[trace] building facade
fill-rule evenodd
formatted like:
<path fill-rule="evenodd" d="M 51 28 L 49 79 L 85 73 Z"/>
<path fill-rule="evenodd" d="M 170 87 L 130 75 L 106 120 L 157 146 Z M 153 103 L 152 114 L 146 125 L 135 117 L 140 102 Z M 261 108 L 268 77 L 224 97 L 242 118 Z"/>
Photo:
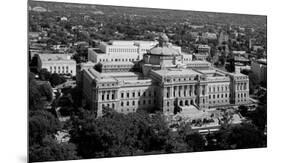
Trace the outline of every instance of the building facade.
<path fill-rule="evenodd" d="M 36 54 L 35 56 L 37 59 L 37 67 L 38 71 L 41 69 L 46 69 L 50 72 L 52 73 L 63 74 L 71 74 L 72 76 L 76 76 L 76 61 L 72 59 L 71 60 L 71 55 L 67 54 L 47 54 L 43 53 L 45 54 Z"/>
<path fill-rule="evenodd" d="M 145 52 L 157 44 L 157 41 L 122 41 L 112 40 L 114 41 L 104 42 L 100 42 L 97 48 L 89 48 L 88 51 L 88 60 L 94 62 L 94 63 L 115 62 L 131 62 L 138 61 L 142 60 L 142 57 Z"/>

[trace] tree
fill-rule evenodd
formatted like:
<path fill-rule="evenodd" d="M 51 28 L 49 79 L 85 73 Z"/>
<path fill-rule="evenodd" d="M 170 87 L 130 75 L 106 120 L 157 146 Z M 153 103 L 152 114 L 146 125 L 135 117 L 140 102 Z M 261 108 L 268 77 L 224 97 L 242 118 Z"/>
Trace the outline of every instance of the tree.
<path fill-rule="evenodd" d="M 42 144 L 35 144 L 29 147 L 29 160 L 30 162 L 47 161 L 51 161 L 70 160 L 79 159 L 78 155 L 77 157 L 76 147 L 74 144 L 70 143 L 58 143 L 52 136 L 48 135 L 46 136 L 45 136 L 42 142 Z"/>
<path fill-rule="evenodd" d="M 43 108 L 43 104 L 41 100 L 41 94 L 34 80 L 30 81 L 29 82 L 29 110 L 38 110 Z"/>
<path fill-rule="evenodd" d="M 167 144 L 167 140 L 169 139 L 169 130 L 166 124 L 165 124 L 163 115 L 157 113 L 151 116 L 143 111 L 126 114 L 121 114 L 109 109 L 105 109 L 103 117 L 95 118 L 93 113 L 89 111 L 83 110 L 75 117 L 72 117 L 71 137 L 70 141 L 77 145 L 77 151 L 83 158 L 106 157 L 120 156 L 137 155 L 151 152 L 155 153 L 159 153 L 163 152 Z"/>
<path fill-rule="evenodd" d="M 47 98 L 47 101 L 52 101 L 53 97 L 53 93 L 51 85 L 50 86 L 49 82 L 42 84 L 38 86 L 39 92 L 40 90 L 41 97 L 43 97 L 43 96 Z"/>
<path fill-rule="evenodd" d="M 264 131 L 267 123 L 267 106 L 265 105 L 260 105 L 262 106 L 258 106 L 255 111 L 252 112 L 249 116 L 249 117 L 252 121 L 254 125 L 255 124 L 258 128 L 259 129 L 262 131 Z"/>
<path fill-rule="evenodd" d="M 66 80 L 58 74 L 57 73 L 53 73 L 55 74 L 52 74 L 50 78 L 50 82 L 52 86 L 56 86 L 65 82 L 66 82 Z"/>
<path fill-rule="evenodd" d="M 240 105 L 238 108 L 240 113 L 242 116 L 247 117 L 248 109 L 248 107 L 244 105 Z"/>
<path fill-rule="evenodd" d="M 255 125 L 248 123 L 244 123 L 237 125 L 233 126 L 233 125 L 227 128 L 224 128 L 217 133 L 215 137 L 216 137 L 217 141 L 217 149 L 215 150 L 230 149 L 239 149 L 254 148 L 263 147 L 265 146 L 266 138 L 263 133 L 264 132 L 259 131 L 257 127 Z"/>
<path fill-rule="evenodd" d="M 194 133 L 186 135 L 185 138 L 186 139 L 184 139 L 188 146 L 190 146 L 193 150 L 194 152 L 203 151 L 205 147 L 205 141 L 202 135 L 201 136 L 198 132 L 194 132 Z"/>
<path fill-rule="evenodd" d="M 179 127 L 179 131 L 178 132 L 180 136 L 181 136 L 184 143 L 189 147 L 191 151 L 203 151 L 205 146 L 205 141 L 203 137 L 197 132 L 192 130 L 190 124 L 184 124 Z"/>
<path fill-rule="evenodd" d="M 234 127 L 233 126 L 230 130 L 230 133 L 227 135 L 226 140 L 230 148 L 239 149 L 264 147 L 264 138 L 263 133 L 258 130 L 257 127 L 251 124 L 245 123 L 242 124 Z"/>
<path fill-rule="evenodd" d="M 167 141 L 166 145 L 165 150 L 167 153 L 172 153 L 187 152 L 191 152 L 193 149 L 190 147 L 188 145 L 184 140 L 183 137 L 179 134 L 177 133 L 179 132 L 173 132 L 175 133 L 170 133 L 169 138 Z"/>
<path fill-rule="evenodd" d="M 30 73 L 29 78 L 29 110 L 39 110 L 43 109 L 44 104 L 42 98 L 42 97 L 46 97 L 47 99 L 45 100 L 50 101 L 52 101 L 53 97 L 53 94 L 52 89 L 49 83 L 48 82 L 44 83 L 38 84 L 38 81 L 35 80 L 34 75 L 33 73 Z"/>
<path fill-rule="evenodd" d="M 29 116 L 29 143 L 30 145 L 37 144 L 41 144 L 43 139 L 46 135 L 54 135 L 61 127 L 59 122 L 57 118 L 49 112 L 44 110 L 39 110 L 37 111 L 30 111 Z"/>
<path fill-rule="evenodd" d="M 51 75 L 51 74 L 47 69 L 43 68 L 44 69 L 41 69 L 39 73 L 39 77 L 41 80 L 48 81 L 50 79 Z"/>
<path fill-rule="evenodd" d="M 249 85 L 250 93 L 253 93 L 254 91 L 254 90 L 258 84 L 258 79 L 257 75 L 256 75 L 252 72 L 250 72 L 248 76 L 249 78 Z"/>

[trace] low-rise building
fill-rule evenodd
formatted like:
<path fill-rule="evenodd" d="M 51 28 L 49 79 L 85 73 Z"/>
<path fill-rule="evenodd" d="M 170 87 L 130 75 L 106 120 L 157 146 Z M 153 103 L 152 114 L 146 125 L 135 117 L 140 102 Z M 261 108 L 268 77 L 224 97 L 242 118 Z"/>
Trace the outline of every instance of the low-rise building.
<path fill-rule="evenodd" d="M 77 75 L 76 74 L 76 61 L 72 59 L 70 54 L 49 54 L 43 53 L 45 54 L 36 54 L 35 56 L 37 59 L 37 64 L 38 72 L 39 70 L 44 68 L 48 70 L 48 71 L 52 73 L 63 74 L 70 74 L 73 76 Z"/>

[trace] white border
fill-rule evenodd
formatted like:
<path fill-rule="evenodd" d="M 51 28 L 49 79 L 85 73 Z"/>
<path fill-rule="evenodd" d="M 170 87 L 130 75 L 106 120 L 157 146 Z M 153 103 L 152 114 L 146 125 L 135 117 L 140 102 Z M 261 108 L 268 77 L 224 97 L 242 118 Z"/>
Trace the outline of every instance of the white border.
<path fill-rule="evenodd" d="M 122 162 L 128 163 L 133 161 L 137 163 L 150 162 L 204 162 L 208 163 L 213 162 L 259 162 L 277 162 L 281 157 L 278 157 L 280 145 L 280 130 L 279 124 L 280 108 L 278 100 L 280 100 L 278 96 L 280 89 L 278 89 L 280 72 L 279 65 L 281 53 L 278 47 L 280 46 L 280 5 L 278 1 L 262 0 L 234 0 L 230 1 L 224 0 L 159 0 L 155 1 L 149 0 L 54 0 L 57 1 L 83 3 L 112 5 L 125 6 L 145 7 L 175 9 L 236 13 L 264 15 L 268 15 L 268 98 L 268 135 L 268 149 L 254 149 L 230 151 L 221 151 L 181 154 L 128 157 L 105 159 L 97 159 L 74 161 L 66 161 L 69 162 L 99 162 L 103 163 L 114 162 Z M 1 2 L 1 12 L 0 17 L 1 23 L 0 27 L 1 35 L 1 85 L 0 83 L 1 91 L 1 114 L 0 123 L 1 127 L 0 142 L 1 140 L 0 162 L 26 162 L 27 146 L 27 113 L 26 109 L 27 105 L 27 12 L 27 1 L 19 0 L 8 0 Z"/>

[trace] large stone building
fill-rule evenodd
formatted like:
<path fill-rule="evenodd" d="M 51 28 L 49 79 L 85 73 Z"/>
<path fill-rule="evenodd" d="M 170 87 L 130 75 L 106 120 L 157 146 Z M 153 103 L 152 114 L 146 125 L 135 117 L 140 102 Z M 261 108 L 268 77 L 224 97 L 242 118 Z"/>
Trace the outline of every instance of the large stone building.
<path fill-rule="evenodd" d="M 210 63 L 205 61 L 194 61 L 184 62 L 184 57 L 181 52 L 168 42 L 167 36 L 163 34 L 159 39 L 159 43 L 147 51 L 143 56 L 141 61 L 137 63 L 139 66 L 139 71 L 118 71 L 117 68 L 110 71 L 99 72 L 93 68 L 83 69 L 83 95 L 89 105 L 97 114 L 97 116 L 101 116 L 103 107 L 110 107 L 114 109 L 118 112 L 125 113 L 134 112 L 139 109 L 144 109 L 148 110 L 155 109 L 161 110 L 165 114 L 173 114 L 176 108 L 193 105 L 200 110 L 205 110 L 213 107 L 244 104 L 248 103 L 249 93 L 249 81 L 247 75 L 228 73 L 211 67 Z M 112 66 L 118 66 L 119 63 L 112 61 Z"/>
<path fill-rule="evenodd" d="M 112 40 L 114 41 L 106 42 L 100 42 L 97 48 L 89 48 L 88 51 L 88 60 L 96 63 L 101 62 L 101 63 L 106 62 L 132 62 L 141 60 L 144 53 L 151 48 L 157 44 L 157 42 L 155 41 L 122 41 Z"/>
<path fill-rule="evenodd" d="M 71 74 L 72 76 L 76 76 L 76 61 L 72 59 L 70 54 L 49 54 L 43 53 L 45 54 L 35 54 L 37 55 L 33 56 L 37 58 L 37 67 L 38 71 L 41 69 L 46 69 L 50 72 L 52 73 L 63 74 Z"/>

